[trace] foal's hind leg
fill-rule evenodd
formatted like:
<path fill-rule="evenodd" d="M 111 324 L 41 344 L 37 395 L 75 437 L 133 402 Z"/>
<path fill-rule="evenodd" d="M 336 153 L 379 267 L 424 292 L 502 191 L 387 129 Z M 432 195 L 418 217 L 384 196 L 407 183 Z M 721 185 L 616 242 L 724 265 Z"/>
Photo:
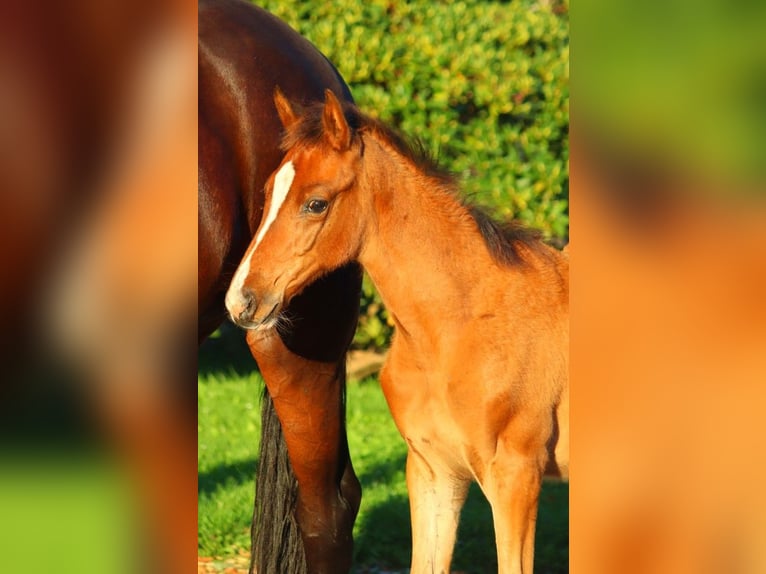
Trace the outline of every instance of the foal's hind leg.
<path fill-rule="evenodd" d="M 449 574 L 460 511 L 466 498 L 470 480 L 453 474 L 431 464 L 410 444 L 407 461 L 407 483 L 409 492 L 412 528 L 413 550 L 411 568 L 411 574 Z"/>
<path fill-rule="evenodd" d="M 491 464 L 485 480 L 482 486 L 492 508 L 498 557 L 498 574 L 532 574 L 533 570 L 535 529 L 542 475 L 546 457 L 543 447 L 537 453 L 523 455 L 517 452 L 509 452 L 507 445 L 499 445 L 497 456 Z"/>

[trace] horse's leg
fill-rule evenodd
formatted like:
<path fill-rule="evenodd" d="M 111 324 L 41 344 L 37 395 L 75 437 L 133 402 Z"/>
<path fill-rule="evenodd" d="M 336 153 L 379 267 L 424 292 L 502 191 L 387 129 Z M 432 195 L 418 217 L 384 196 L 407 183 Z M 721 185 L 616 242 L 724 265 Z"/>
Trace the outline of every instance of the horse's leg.
<path fill-rule="evenodd" d="M 345 573 L 350 569 L 353 545 L 352 528 L 361 497 L 361 490 L 350 462 L 345 427 L 345 353 L 354 331 L 358 309 L 360 273 L 356 266 L 345 268 L 319 281 L 294 300 L 287 311 L 292 322 L 289 332 L 280 337 L 273 331 L 266 333 L 248 332 L 248 343 L 258 363 L 279 420 L 294 475 L 298 485 L 295 512 L 305 551 L 306 566 L 309 573 Z M 280 542 L 280 532 L 265 533 L 254 549 L 256 568 L 259 552 L 278 552 L 273 541 Z M 260 499 L 284 496 L 284 492 L 257 492 Z M 283 563 L 280 571 L 288 571 Z"/>
<path fill-rule="evenodd" d="M 456 476 L 442 468 L 429 463 L 411 443 L 407 459 L 406 473 L 410 502 L 413 544 L 411 570 L 413 574 L 428 573 L 449 574 L 460 512 L 467 495 L 470 479 Z"/>
<path fill-rule="evenodd" d="M 545 449 L 541 446 L 536 453 L 525 455 L 511 449 L 501 440 L 498 445 L 496 457 L 490 465 L 489 470 L 482 486 L 492 508 L 498 558 L 498 574 L 532 574 L 533 570 L 535 529 L 542 475 L 546 458 Z"/>

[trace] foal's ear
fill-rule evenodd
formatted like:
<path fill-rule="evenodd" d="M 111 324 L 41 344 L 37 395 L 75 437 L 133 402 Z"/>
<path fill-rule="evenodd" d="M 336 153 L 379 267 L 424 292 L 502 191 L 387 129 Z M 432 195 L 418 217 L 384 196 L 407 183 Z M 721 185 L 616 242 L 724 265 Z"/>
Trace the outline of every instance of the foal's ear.
<path fill-rule="evenodd" d="M 278 85 L 275 88 L 273 97 L 275 106 L 281 122 L 284 128 L 287 129 L 297 121 L 298 117 L 294 110 L 292 105 L 282 92 Z"/>
<path fill-rule="evenodd" d="M 344 114 L 342 106 L 332 91 L 328 89 L 325 92 L 325 102 L 323 114 L 323 126 L 325 137 L 336 151 L 345 151 L 350 147 L 351 139 L 351 131 Z"/>

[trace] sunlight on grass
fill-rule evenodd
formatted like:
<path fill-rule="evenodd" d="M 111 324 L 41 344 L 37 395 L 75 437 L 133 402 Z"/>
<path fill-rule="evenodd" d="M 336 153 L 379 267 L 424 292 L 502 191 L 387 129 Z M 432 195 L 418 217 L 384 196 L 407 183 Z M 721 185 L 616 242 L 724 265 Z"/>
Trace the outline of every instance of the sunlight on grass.
<path fill-rule="evenodd" d="M 199 518 L 198 551 L 201 556 L 222 556 L 236 553 L 238 549 L 249 548 L 249 526 L 253 507 L 254 485 L 260 427 L 260 396 L 262 385 L 260 377 L 255 374 L 251 376 L 232 376 L 228 379 L 220 376 L 201 376 L 198 385 L 198 514 Z"/>

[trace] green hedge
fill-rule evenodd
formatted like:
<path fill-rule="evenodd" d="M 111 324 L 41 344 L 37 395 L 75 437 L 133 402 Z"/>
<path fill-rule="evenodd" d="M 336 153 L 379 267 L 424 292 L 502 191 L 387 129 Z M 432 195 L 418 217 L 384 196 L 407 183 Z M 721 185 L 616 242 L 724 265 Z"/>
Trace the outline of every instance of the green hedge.
<path fill-rule="evenodd" d="M 408 135 L 417 137 L 439 156 L 440 163 L 461 176 L 464 191 L 477 202 L 491 207 L 499 217 L 515 217 L 540 230 L 548 237 L 564 242 L 568 235 L 569 1 L 526 0 L 513 2 L 469 1 L 442 2 L 381 0 L 296 1 L 272 0 L 260 3 L 306 36 L 334 63 L 351 88 L 358 105 L 368 113 L 394 125 Z M 391 327 L 373 289 L 365 285 L 362 322 L 356 341 L 359 346 L 382 346 L 387 342 Z"/>

